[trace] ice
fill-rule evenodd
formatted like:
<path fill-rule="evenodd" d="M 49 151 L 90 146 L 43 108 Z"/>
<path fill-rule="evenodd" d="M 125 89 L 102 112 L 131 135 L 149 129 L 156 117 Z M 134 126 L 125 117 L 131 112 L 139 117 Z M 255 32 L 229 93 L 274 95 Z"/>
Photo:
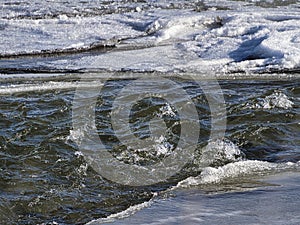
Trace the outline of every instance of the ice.
<path fill-rule="evenodd" d="M 48 68 L 60 70 L 85 70 L 132 71 L 186 72 L 197 73 L 208 71 L 218 74 L 225 74 L 233 72 L 245 72 L 249 73 L 274 71 L 297 70 L 300 66 L 300 18 L 299 9 L 294 7 L 270 8 L 266 9 L 250 6 L 245 6 L 246 2 L 233 2 L 227 1 L 223 4 L 237 5 L 230 10 L 210 10 L 198 12 L 190 9 L 175 10 L 167 10 L 159 8 L 116 14 L 99 15 L 86 17 L 78 15 L 72 17 L 64 14 L 57 17 L 36 19 L 4 19 L 0 19 L 0 30 L 1 40 L 0 55 L 38 54 L 67 51 L 75 54 L 77 50 L 86 51 L 95 47 L 113 46 L 115 50 L 89 55 L 90 54 L 64 59 L 27 59 L 17 64 L 0 62 L 0 68 L 28 67 L 33 68 Z M 213 1 L 208 1 L 207 5 L 214 5 Z"/>
<path fill-rule="evenodd" d="M 124 22 L 104 17 L 93 17 L 89 18 L 83 17 L 77 17 L 69 18 L 65 16 L 61 16 L 58 18 L 33 20 L 29 19 L 15 20 L 0 19 L 0 23 L 4 28 L 0 30 L 1 39 L 0 52 L 1 55 L 13 55 L 33 53 L 62 51 L 79 48 L 88 48 L 95 44 L 109 45 L 110 44 L 109 40 L 127 37 L 132 37 L 140 34 L 130 26 L 123 25 Z"/>

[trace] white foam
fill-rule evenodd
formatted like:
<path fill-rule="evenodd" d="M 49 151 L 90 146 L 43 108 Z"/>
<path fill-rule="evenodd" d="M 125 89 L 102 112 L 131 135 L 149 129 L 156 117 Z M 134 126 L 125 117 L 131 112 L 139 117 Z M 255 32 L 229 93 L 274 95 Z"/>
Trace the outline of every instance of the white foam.
<path fill-rule="evenodd" d="M 0 94 L 4 95 L 17 93 L 28 92 L 40 91 L 57 90 L 75 89 L 79 87 L 85 87 L 89 88 L 94 87 L 98 87 L 99 85 L 99 81 L 85 82 L 79 82 L 81 83 L 73 82 L 68 82 L 48 81 L 50 82 L 46 82 L 34 84 L 14 84 L 4 85 L 0 86 Z"/>
<path fill-rule="evenodd" d="M 127 144 L 127 148 L 123 151 L 117 156 L 115 157 L 119 160 L 126 160 L 132 163 L 140 163 L 148 159 L 155 158 L 162 156 L 166 157 L 172 154 L 172 149 L 173 151 L 174 147 L 164 136 L 154 137 L 156 136 L 150 138 L 153 140 L 151 141 L 152 145 L 142 148 L 133 148 L 130 144 L 130 143 Z"/>
<path fill-rule="evenodd" d="M 251 175 L 251 176 L 273 171 L 279 170 L 280 171 L 288 170 L 294 168 L 299 168 L 300 162 L 296 163 L 282 163 L 280 164 L 268 162 L 253 160 L 244 160 L 246 161 L 233 162 L 217 168 L 209 167 L 204 168 L 199 176 L 195 177 L 190 177 L 178 183 L 177 188 L 187 187 L 200 185 L 207 184 L 221 183 L 227 179 L 239 178 Z"/>
<path fill-rule="evenodd" d="M 159 109 L 161 111 L 156 115 L 161 118 L 164 116 L 169 116 L 173 118 L 176 117 L 176 114 L 173 109 L 169 103 L 165 103 L 167 104 L 163 106 Z"/>
<path fill-rule="evenodd" d="M 199 167 L 200 170 L 204 167 L 216 165 L 223 165 L 230 162 L 235 162 L 240 160 L 243 158 L 243 154 L 240 150 L 234 143 L 229 140 L 225 139 L 226 140 L 221 140 L 209 141 L 209 143 L 202 149 L 201 150 L 201 155 L 199 158 L 196 163 Z"/>
<path fill-rule="evenodd" d="M 84 135 L 84 131 L 83 129 L 81 130 L 70 130 L 70 135 L 65 139 L 75 141 L 80 141 L 83 137 L 84 139 L 85 133 Z M 81 156 L 82 154 L 82 152 L 78 151 L 77 150 L 74 154 L 77 156 Z"/>
<path fill-rule="evenodd" d="M 156 140 L 155 139 L 156 145 L 154 147 L 156 151 L 156 156 L 160 156 L 162 155 L 167 156 L 171 154 L 171 150 L 172 150 L 174 146 L 168 142 L 168 140 L 163 136 L 161 136 L 161 137 Z"/>
<path fill-rule="evenodd" d="M 105 218 L 101 218 L 96 220 L 93 220 L 87 223 L 86 225 L 96 225 L 104 223 L 110 223 L 115 221 L 119 219 L 123 219 L 130 216 L 138 211 L 150 206 L 153 202 L 153 199 L 155 197 L 157 196 L 157 193 L 153 193 L 153 198 L 151 199 L 149 201 L 139 204 L 131 206 L 125 210 L 121 212 L 114 214 L 111 215 Z"/>
<path fill-rule="evenodd" d="M 288 109 L 293 107 L 294 103 L 288 99 L 288 98 L 285 94 L 276 92 L 266 97 L 265 98 L 262 102 L 262 107 L 266 109 L 271 109 L 276 107 L 279 108 Z"/>
<path fill-rule="evenodd" d="M 86 176 L 87 176 L 87 172 L 89 164 L 85 163 L 83 165 L 82 163 L 79 167 L 79 168 L 76 169 L 79 175 Z M 83 183 L 82 185 L 84 185 Z"/>
<path fill-rule="evenodd" d="M 263 98 L 259 98 L 257 103 L 252 102 L 246 104 L 246 108 L 255 109 L 270 109 L 277 108 L 288 109 L 293 108 L 294 104 L 288 97 L 288 96 L 281 92 L 275 92 Z"/>
<path fill-rule="evenodd" d="M 79 157 L 83 156 L 83 153 L 81 151 L 77 151 L 73 154 L 77 157 Z"/>

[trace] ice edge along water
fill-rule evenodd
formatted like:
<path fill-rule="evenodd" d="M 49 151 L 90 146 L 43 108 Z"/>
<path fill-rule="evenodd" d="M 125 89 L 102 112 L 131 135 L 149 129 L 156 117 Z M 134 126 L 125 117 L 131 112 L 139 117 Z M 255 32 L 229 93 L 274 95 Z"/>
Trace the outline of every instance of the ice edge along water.
<path fill-rule="evenodd" d="M 173 11 L 159 9 L 137 12 L 90 17 L 62 17 L 47 19 L 0 19 L 0 34 L 2 38 L 0 48 L 1 56 L 36 53 L 41 55 L 43 51 L 56 53 L 56 51 L 88 49 L 96 45 L 113 45 L 115 49 L 104 54 L 90 55 L 83 55 L 71 58 L 62 58 L 47 60 L 38 58 L 17 63 L 19 67 L 36 68 L 87 70 L 97 69 L 112 71 L 151 71 L 168 72 L 172 71 L 199 72 L 212 71 L 223 73 L 242 71 L 250 73 L 263 71 L 297 70 L 300 66 L 300 18 L 298 9 L 266 9 L 246 7 L 242 10 L 232 10 L 218 11 L 210 10 L 202 12 L 197 12 L 190 10 L 178 10 L 174 16 Z M 9 67 L 13 68 L 17 66 L 5 60 L 0 63 L 1 68 Z"/>

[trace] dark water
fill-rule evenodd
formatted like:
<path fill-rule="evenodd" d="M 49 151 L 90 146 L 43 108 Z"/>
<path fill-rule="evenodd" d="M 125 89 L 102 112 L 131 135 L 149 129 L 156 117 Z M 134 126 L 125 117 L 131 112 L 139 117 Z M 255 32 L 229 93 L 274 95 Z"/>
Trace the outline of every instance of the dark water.
<path fill-rule="evenodd" d="M 11 94 L 0 94 L 0 122 L 1 126 L 0 137 L 0 218 L 1 224 L 50 224 L 54 221 L 60 224 L 82 224 L 96 218 L 106 217 L 111 214 L 122 211 L 130 206 L 147 201 L 152 197 L 154 191 L 160 191 L 177 184 L 181 180 L 189 176 L 199 174 L 201 170 L 196 164 L 189 165 L 167 182 L 152 185 L 145 187 L 136 187 L 124 186 L 105 179 L 86 163 L 85 159 L 77 151 L 81 151 L 69 135 L 72 128 L 72 106 L 75 88 L 60 87 L 48 90 L 28 91 L 20 89 Z M 274 162 L 296 162 L 300 160 L 299 148 L 300 144 L 300 79 L 295 79 L 275 81 L 269 80 L 253 80 L 219 81 L 226 102 L 227 114 L 227 128 L 225 137 L 236 145 L 243 152 L 246 159 L 253 159 Z M 105 87 L 99 95 L 96 111 L 97 131 L 111 148 L 116 157 L 124 150 L 115 138 L 107 115 L 112 108 L 112 102 L 119 91 L 128 85 L 132 79 L 118 79 L 107 82 Z M 158 98 L 149 98 L 140 101 L 132 108 L 132 127 L 137 136 L 142 139 L 149 136 L 149 118 L 155 118 L 161 107 L 166 103 Z M 199 146 L 203 146 L 207 142 L 211 126 L 210 110 L 204 94 L 194 81 L 179 79 L 175 79 L 189 94 L 198 110 L 202 132 L 199 139 Z M 173 124 L 179 119 L 166 115 L 165 120 L 172 132 L 169 141 L 176 144 L 180 135 L 180 128 Z M 42 87 L 47 81 L 14 81 L 13 82 L 25 87 L 35 83 Z M 284 95 L 294 104 L 280 105 L 277 100 Z M 152 155 L 152 159 L 142 154 L 140 163 L 152 163 L 152 160 L 159 160 Z M 127 163 L 133 163 L 134 155 L 123 155 L 121 159 Z M 10 80 L 1 82 L 8 87 Z M 74 77 L 69 83 L 76 82 Z M 158 93 L 166 90 L 157 89 Z M 200 157 L 196 152 L 194 157 Z M 224 161 L 217 165 L 228 163 Z"/>

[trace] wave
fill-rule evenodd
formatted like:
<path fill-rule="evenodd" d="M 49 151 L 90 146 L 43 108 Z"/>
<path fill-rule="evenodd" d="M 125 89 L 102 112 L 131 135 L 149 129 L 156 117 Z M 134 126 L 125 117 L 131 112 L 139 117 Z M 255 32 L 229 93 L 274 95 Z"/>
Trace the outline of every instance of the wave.
<path fill-rule="evenodd" d="M 166 191 L 163 192 L 163 194 L 170 193 L 176 189 L 189 188 L 197 186 L 209 185 L 213 184 L 214 185 L 222 184 L 222 183 L 233 179 L 238 180 L 244 179 L 246 177 L 261 176 L 274 173 L 281 173 L 289 171 L 299 171 L 300 167 L 300 161 L 297 163 L 293 163 L 289 162 L 285 163 L 272 163 L 263 161 L 251 160 L 245 160 L 243 161 L 235 162 L 224 165 L 216 168 L 210 167 L 204 167 L 200 175 L 196 177 L 189 177 Z M 153 198 L 146 202 L 136 205 L 132 206 L 125 210 L 121 212 L 111 215 L 106 218 L 102 218 L 90 221 L 86 225 L 93 225 L 105 223 L 111 223 L 116 221 L 122 219 L 129 217 L 141 210 L 150 207 L 153 203 L 160 195 L 160 193 L 155 193 Z"/>
<path fill-rule="evenodd" d="M 93 225 L 105 223 L 110 223 L 131 216 L 139 211 L 149 207 L 157 200 L 166 196 L 174 191 L 181 189 L 186 189 L 196 187 L 204 187 L 210 185 L 218 186 L 228 182 L 237 183 L 240 185 L 246 178 L 250 179 L 261 178 L 267 175 L 284 173 L 290 171 L 300 171 L 300 161 L 296 162 L 274 163 L 265 161 L 253 160 L 248 160 L 243 157 L 243 154 L 238 147 L 228 140 L 223 141 L 218 140 L 209 143 L 203 151 L 201 159 L 197 162 L 199 168 L 200 174 L 196 176 L 191 176 L 179 182 L 175 185 L 164 191 L 153 193 L 153 197 L 148 201 L 132 206 L 121 212 L 113 214 L 105 218 L 102 218 L 90 221 L 87 225 Z M 211 150 L 215 154 L 209 154 Z"/>
<path fill-rule="evenodd" d="M 293 108 L 294 104 L 294 102 L 289 99 L 284 93 L 279 92 L 275 92 L 263 98 L 259 98 L 255 100 L 256 102 L 257 103 L 252 102 L 245 105 L 245 108 L 252 109 L 272 109 L 276 108 L 287 109 Z"/>
<path fill-rule="evenodd" d="M 299 171 L 300 161 L 297 163 L 288 162 L 286 163 L 273 163 L 264 161 L 252 160 L 244 160 L 246 161 L 241 161 L 227 164 L 223 166 L 217 168 L 209 167 L 204 168 L 199 176 L 195 177 L 190 177 L 182 181 L 177 184 L 176 188 L 186 188 L 188 187 L 209 184 L 216 184 L 221 183 L 229 179 L 236 179 L 241 178 L 247 176 L 261 175 L 274 172 L 281 172 L 288 171 L 294 169 L 298 169 Z"/>
<path fill-rule="evenodd" d="M 145 208 L 150 207 L 154 200 L 157 195 L 157 193 L 154 193 L 152 199 L 149 200 L 149 201 L 139 204 L 131 206 L 127 209 L 121 212 L 114 214 L 111 215 L 105 218 L 102 218 L 88 222 L 86 225 L 95 225 L 104 223 L 108 223 L 113 222 L 119 219 L 123 219 Z"/>

